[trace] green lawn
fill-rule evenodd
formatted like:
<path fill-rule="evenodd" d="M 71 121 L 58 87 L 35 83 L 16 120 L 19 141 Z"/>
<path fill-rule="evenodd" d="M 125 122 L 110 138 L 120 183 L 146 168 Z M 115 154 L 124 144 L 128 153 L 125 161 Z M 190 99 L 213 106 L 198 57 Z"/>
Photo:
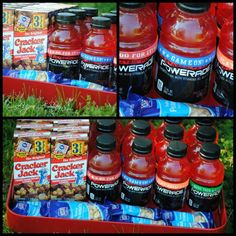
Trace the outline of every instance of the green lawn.
<path fill-rule="evenodd" d="M 86 104 L 83 108 L 79 109 L 75 109 L 75 101 L 69 100 L 63 105 L 59 100 L 57 105 L 51 106 L 44 103 L 41 99 L 31 96 L 26 99 L 19 96 L 15 98 L 11 97 L 3 97 L 3 117 L 11 117 L 28 116 L 37 117 L 41 116 L 46 117 L 61 117 L 59 116 L 70 117 L 74 116 L 76 117 L 91 116 L 89 117 L 102 116 L 107 116 L 109 117 L 116 116 L 116 105 L 112 105 L 108 104 L 104 106 L 98 106 L 88 98 Z"/>
<path fill-rule="evenodd" d="M 224 190 L 225 200 L 226 206 L 228 219 L 227 230 L 226 232 L 232 233 L 233 231 L 233 185 L 233 120 L 225 120 L 221 119 L 216 121 L 216 126 L 218 130 L 219 134 L 219 144 L 221 147 L 221 160 L 224 164 L 225 168 Z M 2 160 L 3 166 L 2 168 L 3 172 L 3 184 L 2 188 L 3 194 L 3 216 L 5 220 L 5 206 L 6 197 L 12 172 L 12 168 L 13 164 L 12 160 L 13 150 L 12 138 L 15 125 L 15 119 L 4 119 L 3 122 L 3 162 Z M 187 129 L 193 124 L 194 120 L 192 119 L 184 119 L 184 124 Z M 11 232 L 7 226 L 4 219 L 3 224 L 3 232 L 6 233 Z M 160 124 L 162 120 L 155 120 L 154 123 L 156 126 Z M 127 123 L 128 120 L 122 120 L 122 122 Z"/>

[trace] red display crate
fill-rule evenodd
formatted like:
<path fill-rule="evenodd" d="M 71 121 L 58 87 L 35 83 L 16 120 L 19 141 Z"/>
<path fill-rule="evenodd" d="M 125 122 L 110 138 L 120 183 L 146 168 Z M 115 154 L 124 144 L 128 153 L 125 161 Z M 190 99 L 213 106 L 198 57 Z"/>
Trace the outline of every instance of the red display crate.
<path fill-rule="evenodd" d="M 224 232 L 227 222 L 227 218 L 223 195 L 222 196 L 219 208 L 214 213 L 214 219 L 216 223 L 216 227 L 212 229 L 186 228 L 181 227 L 163 226 L 142 224 L 138 224 L 118 222 L 110 222 L 91 220 L 82 220 L 64 219 L 48 217 L 36 217 L 24 216 L 14 213 L 11 209 L 11 205 L 13 197 L 13 183 L 12 180 L 9 188 L 8 195 L 6 205 L 7 219 L 7 223 L 10 229 L 15 232 L 28 233 L 217 233 Z"/>
<path fill-rule="evenodd" d="M 113 92 L 101 91 L 90 89 L 86 89 L 73 86 L 64 85 L 52 83 L 38 81 L 34 81 L 16 78 L 9 77 L 7 76 L 3 76 L 3 94 L 7 96 L 14 96 L 21 95 L 25 98 L 32 95 L 38 98 L 42 98 L 47 104 L 55 104 L 59 101 L 63 103 L 64 102 L 69 99 L 73 99 L 76 103 L 76 108 L 80 108 L 84 106 L 87 100 L 87 96 L 91 96 L 91 101 L 94 101 L 98 106 L 102 106 L 106 104 L 115 105 L 117 98 L 116 93 Z"/>

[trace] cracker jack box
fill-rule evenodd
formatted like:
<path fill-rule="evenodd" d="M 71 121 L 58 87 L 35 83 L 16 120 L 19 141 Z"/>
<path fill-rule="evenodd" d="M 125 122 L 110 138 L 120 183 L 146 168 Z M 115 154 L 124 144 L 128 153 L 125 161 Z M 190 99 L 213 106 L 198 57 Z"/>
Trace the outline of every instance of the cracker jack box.
<path fill-rule="evenodd" d="M 87 133 L 75 133 L 71 132 L 63 133 L 58 133 L 53 133 L 51 139 L 52 144 L 51 153 L 51 199 L 58 200 L 76 200 L 80 201 L 86 199 L 86 178 L 88 155 L 88 142 L 89 138 Z"/>
<path fill-rule="evenodd" d="M 50 199 L 50 176 L 51 178 L 50 169 L 50 138 L 51 132 L 39 131 L 31 131 L 15 130 L 14 135 L 14 200 L 46 200 Z"/>

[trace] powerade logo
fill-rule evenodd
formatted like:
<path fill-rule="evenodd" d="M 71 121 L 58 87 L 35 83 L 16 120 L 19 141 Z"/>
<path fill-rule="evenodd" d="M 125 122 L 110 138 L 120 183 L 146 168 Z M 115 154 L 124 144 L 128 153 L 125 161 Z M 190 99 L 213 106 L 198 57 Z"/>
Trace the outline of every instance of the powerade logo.
<path fill-rule="evenodd" d="M 113 188 L 117 185 L 119 184 L 119 180 L 115 181 L 114 183 L 106 184 L 101 184 L 93 183 L 95 182 L 91 181 L 91 187 L 94 187 L 96 189 L 108 189 Z"/>
<path fill-rule="evenodd" d="M 230 71 L 225 70 L 221 67 L 219 63 L 217 63 L 217 70 L 216 68 L 217 73 L 225 78 L 233 81 L 234 79 L 234 73 Z"/>
<path fill-rule="evenodd" d="M 185 69 L 177 67 L 173 67 L 167 64 L 164 59 L 161 59 L 160 66 L 165 69 L 165 70 L 173 75 L 177 75 L 180 76 L 196 78 L 202 76 L 206 75 L 210 70 L 211 68 L 211 64 L 209 64 L 206 68 L 199 70 L 195 71 L 193 70 Z"/>
<path fill-rule="evenodd" d="M 184 194 L 184 190 L 186 189 L 175 190 L 175 191 L 164 188 L 157 185 L 156 184 L 156 188 L 157 192 L 162 193 L 168 195 L 176 195 L 174 196 L 182 195 Z"/>
<path fill-rule="evenodd" d="M 145 187 L 130 185 L 125 181 L 123 181 L 123 187 L 124 187 L 128 190 L 134 191 L 137 192 L 144 192 L 149 191 L 152 187 L 152 185 L 150 185 Z"/>
<path fill-rule="evenodd" d="M 130 73 L 135 72 L 142 72 L 146 70 L 147 69 L 152 66 L 153 62 L 153 57 L 151 57 L 148 61 L 143 64 L 129 65 L 119 65 L 119 72 L 126 72 Z"/>
<path fill-rule="evenodd" d="M 91 69 L 89 70 L 104 71 L 109 71 L 110 67 L 110 65 L 104 64 L 99 64 L 101 65 L 97 64 L 93 64 L 87 63 L 83 61 L 81 61 L 81 65 L 82 69 L 86 70 Z"/>
<path fill-rule="evenodd" d="M 63 60 L 59 59 L 49 58 L 49 63 L 53 64 L 62 65 L 78 65 L 79 61 L 78 59 L 74 60 Z"/>

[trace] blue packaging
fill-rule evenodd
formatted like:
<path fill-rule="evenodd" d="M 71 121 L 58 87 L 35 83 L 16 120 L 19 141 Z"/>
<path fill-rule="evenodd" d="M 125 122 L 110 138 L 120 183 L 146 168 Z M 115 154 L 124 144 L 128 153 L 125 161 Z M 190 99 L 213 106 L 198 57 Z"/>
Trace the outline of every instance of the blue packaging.
<path fill-rule="evenodd" d="M 207 229 L 212 227 L 209 227 L 208 223 L 198 222 L 192 222 L 176 221 L 170 221 L 172 222 L 168 222 L 167 225 L 172 226 L 178 227 L 193 228 L 202 228 Z"/>
<path fill-rule="evenodd" d="M 154 220 L 159 220 L 161 219 L 160 210 L 156 208 L 152 208 L 136 206 L 125 204 L 117 204 L 113 203 L 110 207 L 110 212 L 112 216 L 117 215 L 127 215 L 144 218 Z"/>
<path fill-rule="evenodd" d="M 12 210 L 14 213 L 27 216 L 42 216 L 46 217 L 49 215 L 50 201 L 42 200 L 44 201 L 18 201 L 14 202 L 14 204 Z"/>
<path fill-rule="evenodd" d="M 110 219 L 109 210 L 109 206 L 90 202 L 86 202 L 66 201 L 59 201 L 51 200 L 50 207 L 49 215 L 50 217 L 61 218 L 78 219 L 83 220 L 100 220 L 107 221 Z"/>
<path fill-rule="evenodd" d="M 228 109 L 224 107 L 219 106 L 215 107 L 211 106 L 190 104 L 186 103 L 176 102 L 171 101 L 162 99 L 155 99 L 141 96 L 133 93 L 129 90 L 128 96 L 126 100 L 120 100 L 119 107 L 120 116 L 127 117 L 132 117 L 134 116 L 143 117 L 189 117 L 193 116 L 194 117 L 198 116 L 211 117 L 233 117 L 235 112 L 231 109 Z"/>

